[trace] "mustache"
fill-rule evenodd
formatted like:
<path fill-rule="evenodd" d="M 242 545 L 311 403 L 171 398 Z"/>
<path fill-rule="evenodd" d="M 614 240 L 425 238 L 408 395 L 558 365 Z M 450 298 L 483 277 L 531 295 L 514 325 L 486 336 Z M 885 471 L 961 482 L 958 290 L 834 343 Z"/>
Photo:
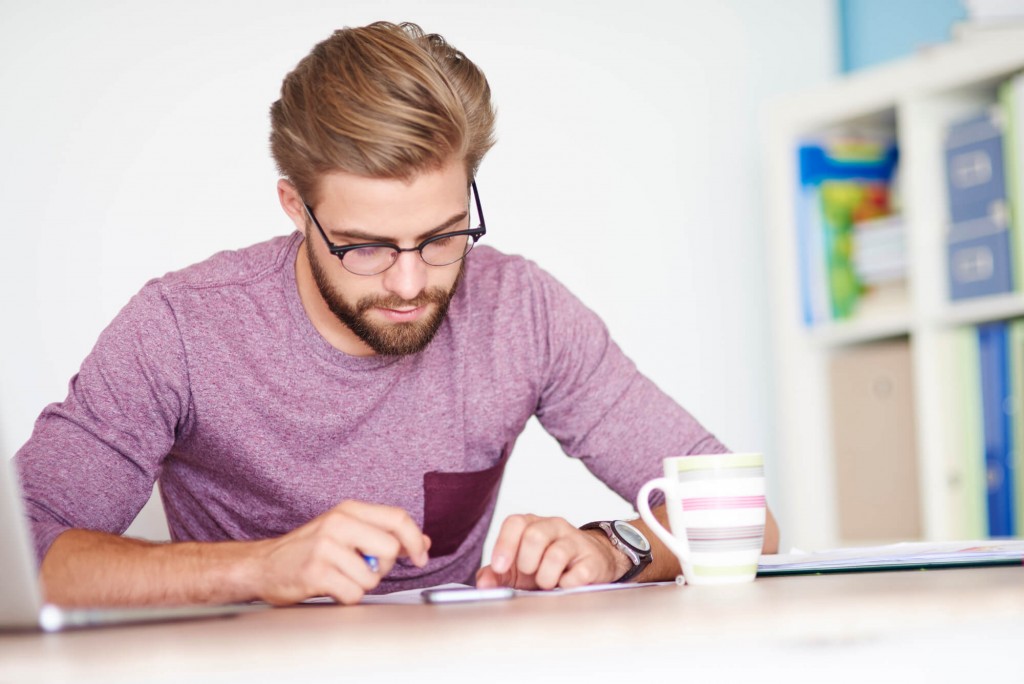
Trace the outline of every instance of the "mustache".
<path fill-rule="evenodd" d="M 440 288 L 431 288 L 433 289 L 421 291 L 414 299 L 406 300 L 394 295 L 370 295 L 359 300 L 356 306 L 356 310 L 360 315 L 372 308 L 387 308 L 394 309 L 408 307 L 420 307 L 429 304 L 443 304 L 448 297 L 448 292 Z"/>

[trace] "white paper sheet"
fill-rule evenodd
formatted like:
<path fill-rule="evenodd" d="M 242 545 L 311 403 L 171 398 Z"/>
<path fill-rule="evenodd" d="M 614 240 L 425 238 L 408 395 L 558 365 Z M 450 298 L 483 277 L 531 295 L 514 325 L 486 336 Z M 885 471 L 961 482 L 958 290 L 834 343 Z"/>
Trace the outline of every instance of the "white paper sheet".
<path fill-rule="evenodd" d="M 653 586 L 675 584 L 675 582 L 659 582 L 655 583 L 594 584 L 571 589 L 539 590 L 516 590 L 516 598 L 525 597 L 555 597 L 583 593 L 636 589 Z M 382 595 L 366 595 L 359 604 L 378 604 L 400 605 L 419 604 L 423 603 L 420 593 L 425 589 L 414 589 Z M 451 583 L 429 588 L 465 588 L 470 585 Z M 313 599 L 306 602 L 330 602 L 330 599 Z"/>
<path fill-rule="evenodd" d="M 946 542 L 906 542 L 882 546 L 845 548 L 809 553 L 798 553 L 761 556 L 758 574 L 780 574 L 801 572 L 884 569 L 894 569 L 904 567 L 936 567 L 961 565 L 1015 562 L 1024 562 L 1024 540 L 1010 540 L 993 539 Z"/>

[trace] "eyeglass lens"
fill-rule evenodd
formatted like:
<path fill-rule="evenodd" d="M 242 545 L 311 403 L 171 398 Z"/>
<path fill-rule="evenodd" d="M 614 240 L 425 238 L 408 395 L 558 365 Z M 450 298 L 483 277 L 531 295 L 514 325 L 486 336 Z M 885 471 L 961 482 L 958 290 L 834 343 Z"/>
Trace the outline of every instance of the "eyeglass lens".
<path fill-rule="evenodd" d="M 361 275 L 373 275 L 381 272 L 391 266 L 398 257 L 398 251 L 389 247 L 364 247 L 346 252 L 343 259 L 343 265 L 351 272 Z M 440 266 L 449 265 L 463 258 L 472 248 L 473 242 L 469 235 L 458 235 L 430 241 L 421 248 L 422 259 L 429 265 Z"/>

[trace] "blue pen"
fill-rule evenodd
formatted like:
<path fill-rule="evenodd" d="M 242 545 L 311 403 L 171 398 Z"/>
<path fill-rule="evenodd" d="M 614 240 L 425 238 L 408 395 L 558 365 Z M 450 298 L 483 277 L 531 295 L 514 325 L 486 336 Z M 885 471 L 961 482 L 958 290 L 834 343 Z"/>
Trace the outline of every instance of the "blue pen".
<path fill-rule="evenodd" d="M 379 571 L 379 563 L 378 558 L 374 556 L 361 553 L 362 556 L 369 567 L 371 571 L 375 573 Z"/>

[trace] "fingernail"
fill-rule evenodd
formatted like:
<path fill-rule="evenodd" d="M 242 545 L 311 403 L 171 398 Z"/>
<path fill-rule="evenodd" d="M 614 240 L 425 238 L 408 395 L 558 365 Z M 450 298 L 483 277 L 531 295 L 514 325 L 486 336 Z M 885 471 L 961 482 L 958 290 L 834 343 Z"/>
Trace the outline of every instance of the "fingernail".
<path fill-rule="evenodd" d="M 508 568 L 508 559 L 502 555 L 494 555 L 491 560 L 491 566 L 494 571 L 498 573 L 504 573 Z"/>

